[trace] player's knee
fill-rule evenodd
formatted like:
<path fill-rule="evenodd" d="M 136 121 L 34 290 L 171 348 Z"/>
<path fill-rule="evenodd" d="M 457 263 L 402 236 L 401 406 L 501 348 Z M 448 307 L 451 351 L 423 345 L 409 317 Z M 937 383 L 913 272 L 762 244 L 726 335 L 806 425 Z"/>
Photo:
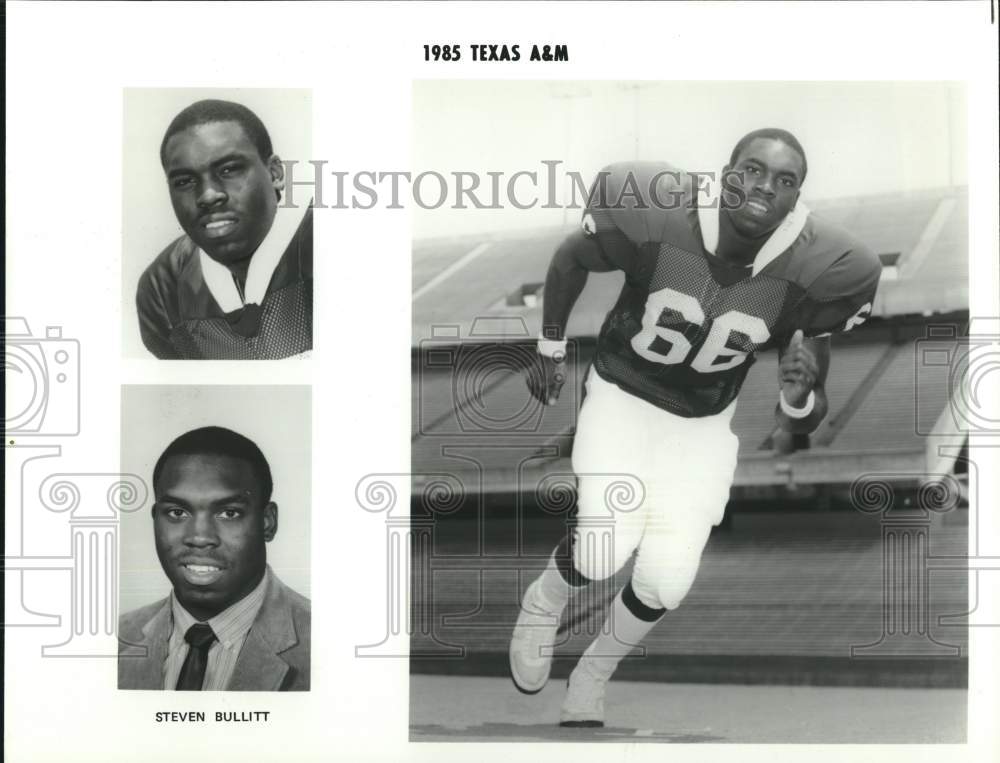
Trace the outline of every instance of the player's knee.
<path fill-rule="evenodd" d="M 636 597 L 645 605 L 652 608 L 676 609 L 688 594 L 694 582 L 698 567 L 697 562 L 693 564 L 671 565 L 650 570 L 638 563 L 633 573 L 632 583 Z"/>
<path fill-rule="evenodd" d="M 574 533 L 573 552 L 573 561 L 575 569 L 586 578 L 593 581 L 606 579 L 611 577 L 622 568 L 627 560 L 631 550 L 618 549 L 613 542 L 613 537 L 605 532 L 592 532 L 578 530 Z"/>
<path fill-rule="evenodd" d="M 655 586 L 650 586 L 634 574 L 630 582 L 632 592 L 637 600 L 645 607 L 651 610 L 658 610 L 665 609 L 660 602 L 659 593 Z"/>
<path fill-rule="evenodd" d="M 593 555 L 584 553 L 574 552 L 573 559 L 574 567 L 579 574 L 591 581 L 604 580 L 613 576 L 617 570 L 614 560 L 601 556 Z"/>
<path fill-rule="evenodd" d="M 694 577 L 693 575 L 688 579 L 671 581 L 667 583 L 663 583 L 659 586 L 657 595 L 661 606 L 668 610 L 676 609 L 686 597 L 693 585 Z"/>

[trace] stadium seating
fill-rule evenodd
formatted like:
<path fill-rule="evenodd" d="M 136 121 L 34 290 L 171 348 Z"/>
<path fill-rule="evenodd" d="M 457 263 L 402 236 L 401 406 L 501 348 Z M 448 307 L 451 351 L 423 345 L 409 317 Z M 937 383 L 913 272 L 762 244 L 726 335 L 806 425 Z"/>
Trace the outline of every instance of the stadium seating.
<path fill-rule="evenodd" d="M 963 614 L 968 610 L 966 572 L 932 570 L 926 579 L 926 600 L 920 601 L 920 587 L 908 588 L 918 599 L 892 600 L 903 589 L 887 587 L 883 572 L 886 561 L 881 519 L 859 513 L 748 513 L 735 514 L 732 524 L 712 535 L 697 580 L 682 607 L 668 614 L 646 640 L 647 658 L 642 661 L 642 675 L 623 665 L 623 678 L 663 678 L 663 670 L 694 681 L 698 664 L 701 676 L 712 681 L 707 665 L 721 664 L 729 681 L 733 663 L 723 660 L 737 657 L 776 658 L 764 675 L 749 680 L 784 680 L 781 661 L 800 660 L 795 666 L 832 664 L 845 675 L 823 675 L 821 683 L 850 683 L 876 680 L 866 673 L 873 663 L 890 672 L 876 679 L 891 686 L 915 679 L 902 659 L 954 656 L 932 680 L 926 673 L 918 680 L 938 685 L 962 685 L 968 639 Z M 545 525 L 527 516 L 522 524 L 498 519 L 486 508 L 491 534 L 509 536 L 471 554 L 468 542 L 478 528 L 442 528 L 433 559 L 425 560 L 433 571 L 433 599 L 414 589 L 413 609 L 426 618 L 425 633 L 414 633 L 410 649 L 429 658 L 418 662 L 418 669 L 436 671 L 502 672 L 509 632 L 516 615 L 520 593 L 542 565 L 560 530 L 557 522 Z M 556 656 L 579 655 L 602 626 L 610 598 L 629 576 L 627 567 L 612 582 L 594 585 L 568 612 Z M 931 558 L 963 553 L 968 528 L 964 511 L 957 510 L 944 515 L 911 514 L 910 525 L 925 528 Z M 432 657 L 442 643 L 464 648 L 470 660 L 446 662 Z M 512 559 L 512 550 L 520 545 L 522 554 Z M 521 545 L 512 536 L 522 534 Z"/>

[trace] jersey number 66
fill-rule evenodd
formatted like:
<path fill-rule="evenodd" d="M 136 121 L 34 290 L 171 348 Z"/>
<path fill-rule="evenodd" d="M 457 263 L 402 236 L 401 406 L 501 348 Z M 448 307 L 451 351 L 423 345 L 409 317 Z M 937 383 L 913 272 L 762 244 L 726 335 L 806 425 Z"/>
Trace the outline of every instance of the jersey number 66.
<path fill-rule="evenodd" d="M 701 327 L 707 318 L 696 298 L 668 288 L 649 293 L 642 322 L 642 329 L 631 340 L 632 347 L 636 353 L 648 361 L 668 365 L 684 363 L 692 355 L 693 345 L 680 331 L 659 324 L 665 310 L 681 315 L 686 322 Z M 689 363 L 690 368 L 702 373 L 713 373 L 733 368 L 744 362 L 748 354 L 728 346 L 733 331 L 744 335 L 756 346 L 765 343 L 770 337 L 769 329 L 762 319 L 736 310 L 730 310 L 712 320 L 707 336 Z M 661 340 L 670 346 L 661 353 L 653 348 L 662 346 Z"/>

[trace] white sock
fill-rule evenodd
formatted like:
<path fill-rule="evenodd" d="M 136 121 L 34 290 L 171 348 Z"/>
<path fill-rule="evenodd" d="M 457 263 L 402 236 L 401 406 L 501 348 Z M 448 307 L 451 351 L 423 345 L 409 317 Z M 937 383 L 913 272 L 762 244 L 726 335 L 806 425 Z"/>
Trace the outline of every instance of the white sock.
<path fill-rule="evenodd" d="M 652 610 L 638 601 L 631 592 L 631 581 L 615 597 L 607 618 L 600 634 L 591 644 L 580 659 L 579 666 L 586 668 L 596 677 L 602 680 L 609 680 L 622 659 L 637 647 L 659 620 L 665 610 Z M 623 599 L 626 589 L 630 592 L 634 607 L 643 609 L 643 613 L 647 619 L 640 618 L 626 605 Z"/>
<path fill-rule="evenodd" d="M 546 568 L 538 579 L 535 594 L 535 603 L 544 610 L 556 614 L 561 614 L 570 598 L 577 589 L 566 582 L 555 563 L 555 552 L 550 557 Z"/>

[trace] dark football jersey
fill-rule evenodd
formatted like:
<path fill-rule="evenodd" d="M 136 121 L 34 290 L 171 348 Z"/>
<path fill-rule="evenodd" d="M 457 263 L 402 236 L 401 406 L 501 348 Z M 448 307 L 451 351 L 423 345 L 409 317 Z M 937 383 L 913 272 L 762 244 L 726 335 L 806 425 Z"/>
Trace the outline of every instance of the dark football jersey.
<path fill-rule="evenodd" d="M 592 189 L 583 221 L 584 232 L 597 242 L 608 264 L 625 272 L 623 289 L 601 328 L 594 363 L 597 373 L 626 391 L 684 418 L 717 415 L 734 401 L 757 352 L 786 344 L 797 328 L 810 337 L 848 330 L 864 321 L 870 313 L 881 270 L 878 257 L 839 228 L 818 219 L 800 203 L 758 252 L 754 267 L 732 265 L 706 250 L 702 221 L 718 218 L 718 208 L 700 210 L 694 178 L 663 163 L 628 163 L 605 168 Z"/>
<path fill-rule="evenodd" d="M 137 306 L 142 339 L 148 350 L 160 359 L 279 359 L 312 350 L 312 211 L 308 210 L 274 270 L 257 315 L 249 322 L 246 311 L 257 306 L 226 312 L 220 307 L 207 285 L 200 263 L 197 245 L 187 236 L 180 237 L 158 256 L 141 277 L 137 292 Z"/>

